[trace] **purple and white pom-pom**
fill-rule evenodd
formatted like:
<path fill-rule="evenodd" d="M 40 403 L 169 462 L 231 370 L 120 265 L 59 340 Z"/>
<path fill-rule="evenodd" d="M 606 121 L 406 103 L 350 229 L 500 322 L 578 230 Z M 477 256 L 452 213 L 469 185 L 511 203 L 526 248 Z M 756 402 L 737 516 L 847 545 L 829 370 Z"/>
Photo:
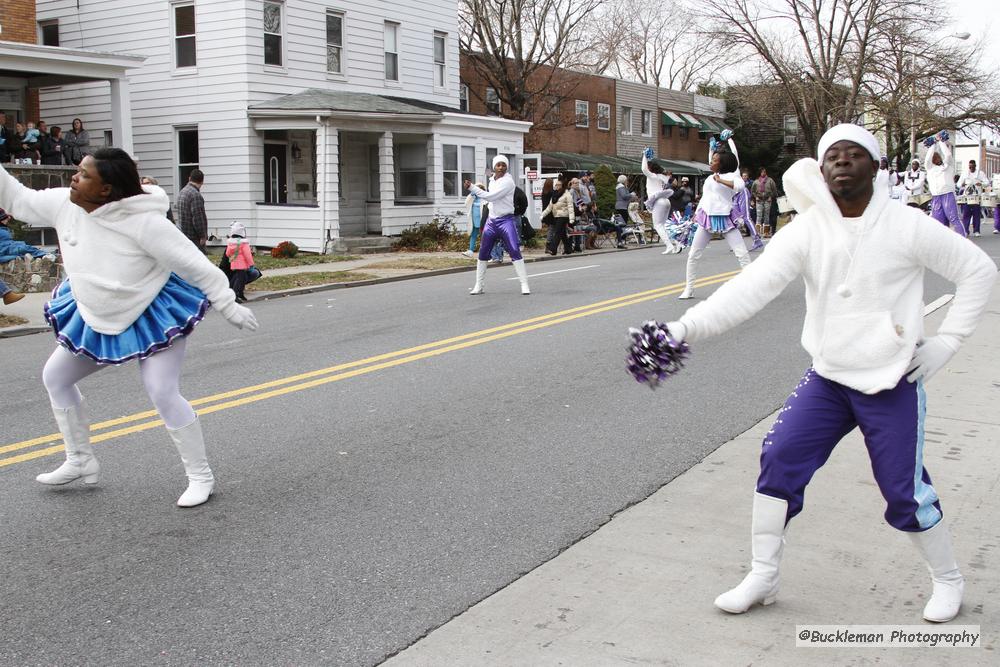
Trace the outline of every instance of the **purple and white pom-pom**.
<path fill-rule="evenodd" d="M 690 356 L 689 346 L 685 342 L 674 339 L 665 324 L 655 321 L 647 321 L 639 328 L 629 328 L 630 343 L 627 348 L 628 354 L 626 360 L 627 369 L 638 382 L 647 384 L 651 389 L 655 389 L 664 380 L 682 369 L 684 360 Z"/>

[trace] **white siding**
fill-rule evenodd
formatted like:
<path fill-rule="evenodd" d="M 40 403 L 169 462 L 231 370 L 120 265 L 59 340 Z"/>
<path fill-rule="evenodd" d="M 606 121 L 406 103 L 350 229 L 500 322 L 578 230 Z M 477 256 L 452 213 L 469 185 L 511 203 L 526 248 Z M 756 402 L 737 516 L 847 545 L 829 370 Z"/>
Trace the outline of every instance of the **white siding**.
<path fill-rule="evenodd" d="M 271 206 L 264 204 L 256 204 L 257 223 L 254 229 L 248 229 L 248 237 L 255 245 L 274 246 L 283 241 L 290 241 L 296 244 L 300 250 L 311 252 L 319 252 L 323 251 L 322 222 L 321 210 L 317 207 L 281 206 Z"/>

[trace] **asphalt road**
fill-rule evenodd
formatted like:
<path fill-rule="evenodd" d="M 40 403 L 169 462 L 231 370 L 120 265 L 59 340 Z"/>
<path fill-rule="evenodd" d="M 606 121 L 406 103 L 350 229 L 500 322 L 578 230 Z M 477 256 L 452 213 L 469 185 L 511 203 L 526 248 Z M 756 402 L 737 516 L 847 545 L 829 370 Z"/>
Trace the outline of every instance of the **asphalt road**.
<path fill-rule="evenodd" d="M 582 308 L 682 282 L 686 259 L 650 249 L 532 264 L 532 296 L 521 297 L 510 266 L 488 270 L 486 295 L 470 298 L 471 272 L 255 303 L 260 332 L 242 333 L 212 314 L 191 337 L 182 390 L 190 400 L 200 399 L 210 458 L 218 480 L 216 496 L 200 509 L 180 510 L 172 504 L 186 485 L 181 464 L 161 425 L 145 428 L 156 416 L 131 417 L 150 409 L 135 364 L 103 371 L 81 383 L 94 423 L 127 417 L 100 430 L 107 438 L 94 445 L 103 467 L 100 486 L 42 487 L 32 479 L 61 461 L 59 452 L 13 460 L 58 446 L 58 439 L 27 447 L 13 444 L 56 433 L 39 373 L 54 341 L 46 334 L 0 341 L 5 381 L 0 436 L 0 659 L 2 665 L 374 665 L 574 543 L 776 409 L 809 363 L 798 343 L 803 308 L 801 283 L 794 283 L 760 315 L 720 338 L 698 343 L 688 369 L 655 393 L 635 383 L 623 368 L 625 329 L 646 319 L 674 320 L 690 303 L 676 300 L 676 290 Z M 724 243 L 712 243 L 703 260 L 703 277 L 733 271 L 737 265 Z M 313 372 L 317 373 L 226 397 L 219 394 Z M 942 280 L 929 278 L 927 301 L 948 290 Z"/>

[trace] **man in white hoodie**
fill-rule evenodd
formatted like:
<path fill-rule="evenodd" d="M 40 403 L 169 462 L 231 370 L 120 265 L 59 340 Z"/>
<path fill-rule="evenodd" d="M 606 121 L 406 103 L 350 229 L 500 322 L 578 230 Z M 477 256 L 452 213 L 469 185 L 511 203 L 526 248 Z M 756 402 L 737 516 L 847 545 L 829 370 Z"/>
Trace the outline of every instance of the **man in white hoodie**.
<path fill-rule="evenodd" d="M 929 144 L 925 160 L 925 165 L 927 173 L 926 180 L 929 191 L 932 196 L 931 211 L 931 216 L 946 226 L 950 225 L 957 233 L 967 236 L 967 231 L 959 215 L 955 195 L 955 187 L 953 175 L 952 156 L 947 144 L 947 138 L 940 132 L 938 136 L 929 138 L 924 142 Z"/>
<path fill-rule="evenodd" d="M 877 140 L 866 129 L 847 123 L 833 127 L 819 140 L 818 159 L 799 160 L 784 175 L 784 188 L 799 215 L 776 235 L 757 261 L 667 327 L 676 338 L 694 341 L 725 332 L 759 311 L 797 277 L 805 280 L 807 306 L 801 342 L 812 357 L 812 365 L 786 402 L 770 432 L 764 438 L 752 518 L 752 569 L 740 585 L 715 599 L 717 608 L 739 614 L 759 603 L 772 604 L 777 594 L 786 523 L 802 510 L 805 487 L 841 439 L 858 425 L 865 436 L 875 478 L 887 504 L 885 518 L 892 526 L 909 534 L 931 569 L 934 591 L 924 610 L 924 619 L 940 622 L 951 620 L 959 611 L 964 583 L 953 557 L 938 498 L 922 460 L 925 407 L 924 382 L 945 365 L 980 320 L 996 277 L 996 266 L 981 249 L 943 228 L 920 211 L 890 200 L 886 190 L 874 185 L 879 159 Z M 926 268 L 956 283 L 955 299 L 935 336 L 923 336 L 923 279 Z"/>
<path fill-rule="evenodd" d="M 909 197 L 919 196 L 924 194 L 925 177 L 924 173 L 920 168 L 920 163 L 918 159 L 913 159 L 909 170 L 904 174 L 903 181 Z"/>

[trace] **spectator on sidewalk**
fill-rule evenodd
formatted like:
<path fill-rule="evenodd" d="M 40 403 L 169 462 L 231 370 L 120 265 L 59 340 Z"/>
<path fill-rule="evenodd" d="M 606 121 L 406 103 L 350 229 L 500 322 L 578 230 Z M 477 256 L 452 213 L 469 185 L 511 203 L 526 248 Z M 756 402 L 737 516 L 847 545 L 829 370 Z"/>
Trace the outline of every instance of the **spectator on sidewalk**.
<path fill-rule="evenodd" d="M 628 178 L 625 174 L 618 176 L 616 190 L 615 214 L 620 216 L 622 222 L 627 223 L 629 219 L 627 210 L 631 194 L 627 186 Z"/>
<path fill-rule="evenodd" d="M 230 286 L 236 296 L 236 303 L 245 303 L 247 300 L 245 296 L 245 287 L 249 280 L 249 269 L 254 266 L 254 262 L 250 246 L 245 240 L 246 232 L 244 224 L 237 221 L 232 224 L 225 254 L 229 260 L 230 276 Z"/>
<path fill-rule="evenodd" d="M 10 140 L 12 133 L 7 127 L 7 117 L 4 112 L 0 112 L 0 163 L 5 163 L 9 162 L 11 158 L 10 149 Z"/>
<path fill-rule="evenodd" d="M 207 218 L 204 206 L 204 199 L 201 192 L 204 182 L 204 175 L 202 171 L 196 168 L 191 171 L 188 182 L 178 194 L 176 204 L 180 229 L 188 239 L 204 252 L 207 241 Z"/>
<path fill-rule="evenodd" d="M 158 181 L 153 177 L 145 175 L 140 178 L 140 183 L 145 186 L 146 185 L 158 186 Z M 166 218 L 172 223 L 176 225 L 176 223 L 172 214 L 172 207 L 168 205 L 165 214 Z"/>
<path fill-rule="evenodd" d="M 61 127 L 57 126 L 53 126 L 48 134 L 42 134 L 40 142 L 41 164 L 46 165 L 65 165 L 64 148 L 64 139 L 61 132 Z"/>
<path fill-rule="evenodd" d="M 562 243 L 564 256 L 572 253 L 572 248 L 566 231 L 575 219 L 575 206 L 573 197 L 566 186 L 566 177 L 561 174 L 553 183 L 552 196 L 548 206 L 543 210 L 542 215 L 551 215 L 549 239 L 546 246 L 546 253 L 552 255 L 557 254 L 559 244 Z"/>
<path fill-rule="evenodd" d="M 24 294 L 13 291 L 3 280 L 0 280 L 0 298 L 2 298 L 4 305 L 10 305 L 24 298 Z"/>
<path fill-rule="evenodd" d="M 756 202 L 756 219 L 762 226 L 762 236 L 769 237 L 772 233 L 772 210 L 777 194 L 777 186 L 774 180 L 768 176 L 766 168 L 760 168 L 759 176 L 753 183 L 751 194 Z"/>
<path fill-rule="evenodd" d="M 72 120 L 72 129 L 65 134 L 64 148 L 66 161 L 67 165 L 79 165 L 85 156 L 91 154 L 90 140 L 88 131 L 84 129 L 83 122 L 79 117 Z"/>
<path fill-rule="evenodd" d="M 14 240 L 8 224 L 12 218 L 4 209 L 0 208 L 0 265 L 23 257 L 34 258 L 43 258 L 55 262 L 56 256 L 27 243 Z"/>
<path fill-rule="evenodd" d="M 485 201 L 470 192 L 465 201 L 465 211 L 470 221 L 470 240 L 468 250 L 461 254 L 471 258 L 475 256 L 476 244 L 482 225 L 485 220 L 486 208 Z M 482 183 L 476 183 L 477 187 L 482 188 L 486 188 Z"/>

